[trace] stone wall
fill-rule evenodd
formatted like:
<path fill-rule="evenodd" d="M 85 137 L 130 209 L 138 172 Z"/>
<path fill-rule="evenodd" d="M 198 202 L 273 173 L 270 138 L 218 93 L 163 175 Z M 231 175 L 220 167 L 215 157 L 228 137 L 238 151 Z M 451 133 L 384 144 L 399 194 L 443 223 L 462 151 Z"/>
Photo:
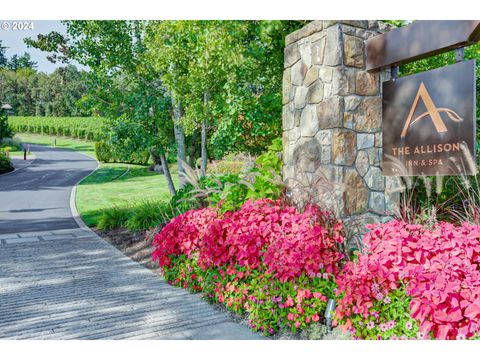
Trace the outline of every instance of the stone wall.
<path fill-rule="evenodd" d="M 391 214 L 398 193 L 391 194 L 385 187 L 391 186 L 381 173 L 382 141 L 382 112 L 381 81 L 389 78 L 389 72 L 368 72 L 364 71 L 365 61 L 364 40 L 389 30 L 388 25 L 378 21 L 313 21 L 301 29 L 287 36 L 284 61 L 283 92 L 283 121 L 284 167 L 283 176 L 287 186 L 287 194 L 299 208 L 312 201 L 335 212 L 339 217 L 360 219 L 363 223 L 380 221 Z"/>

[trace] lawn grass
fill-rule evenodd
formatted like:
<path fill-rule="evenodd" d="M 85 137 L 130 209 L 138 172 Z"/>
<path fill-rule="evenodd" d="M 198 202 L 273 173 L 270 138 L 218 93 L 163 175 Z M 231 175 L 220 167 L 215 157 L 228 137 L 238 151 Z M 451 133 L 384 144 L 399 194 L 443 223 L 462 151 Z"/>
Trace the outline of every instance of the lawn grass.
<path fill-rule="evenodd" d="M 53 147 L 56 139 L 56 148 L 64 148 L 74 150 L 93 157 L 96 158 L 95 153 L 94 142 L 67 137 L 56 136 L 35 134 L 25 133 L 17 133 L 16 135 L 26 147 L 30 144 L 37 144 L 42 145 L 49 146 Z"/>
<path fill-rule="evenodd" d="M 84 221 L 88 226 L 97 226 L 100 216 L 106 211 L 113 208 L 124 209 L 130 208 L 142 202 L 169 201 L 171 197 L 164 176 L 150 171 L 147 166 L 118 163 L 102 163 L 96 171 L 80 182 L 77 188 L 76 197 L 77 210 Z M 71 149 L 95 157 L 94 142 L 57 136 L 57 147 Z M 26 134 L 22 133 L 17 135 L 24 144 L 36 144 L 48 146 L 53 146 L 55 137 L 48 135 Z M 175 170 L 172 175 L 175 184 L 178 185 L 178 177 Z"/>
<path fill-rule="evenodd" d="M 168 190 L 167 184 L 164 176 L 148 171 L 148 168 L 144 166 L 121 164 L 103 164 L 99 169 L 81 182 L 77 189 L 76 205 L 79 212 L 86 224 L 90 226 L 96 226 L 102 213 L 106 210 L 115 207 L 120 208 L 128 208 L 143 201 L 169 201 L 171 196 Z M 174 175 L 174 182 L 178 185 L 178 177 Z"/>

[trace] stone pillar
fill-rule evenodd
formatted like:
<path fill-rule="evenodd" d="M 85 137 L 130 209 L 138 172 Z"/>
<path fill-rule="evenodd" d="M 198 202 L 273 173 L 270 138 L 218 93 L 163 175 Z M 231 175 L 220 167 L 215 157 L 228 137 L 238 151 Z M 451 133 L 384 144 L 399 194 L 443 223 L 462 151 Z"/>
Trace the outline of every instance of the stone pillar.
<path fill-rule="evenodd" d="M 390 26 L 379 21 L 314 21 L 287 36 L 284 61 L 283 92 L 283 121 L 284 167 L 283 176 L 287 186 L 287 195 L 299 208 L 312 201 L 346 219 L 359 219 L 361 223 L 378 222 L 386 219 L 392 212 L 395 201 L 386 189 L 386 178 L 381 173 L 382 143 L 382 113 L 381 80 L 385 80 L 389 73 L 366 72 L 364 40 L 389 30 Z"/>

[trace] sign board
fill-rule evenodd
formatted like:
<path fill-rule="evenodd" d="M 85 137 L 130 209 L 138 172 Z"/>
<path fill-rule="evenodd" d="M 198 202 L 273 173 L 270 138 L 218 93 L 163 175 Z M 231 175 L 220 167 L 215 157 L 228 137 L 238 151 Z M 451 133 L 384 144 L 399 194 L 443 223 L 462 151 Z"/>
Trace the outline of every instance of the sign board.
<path fill-rule="evenodd" d="M 390 176 L 439 175 L 476 174 L 475 147 L 475 126 L 476 122 L 475 93 L 475 59 L 452 65 L 389 81 L 383 83 L 383 157 L 382 161 L 383 175 Z"/>
<path fill-rule="evenodd" d="M 370 71 L 382 68 L 388 66 L 396 65 L 428 57 L 458 48 L 477 43 L 480 39 L 480 20 L 422 20 L 420 21 L 415 21 L 409 25 L 394 29 L 384 34 L 375 36 L 365 41 L 366 57 L 366 70 Z"/>

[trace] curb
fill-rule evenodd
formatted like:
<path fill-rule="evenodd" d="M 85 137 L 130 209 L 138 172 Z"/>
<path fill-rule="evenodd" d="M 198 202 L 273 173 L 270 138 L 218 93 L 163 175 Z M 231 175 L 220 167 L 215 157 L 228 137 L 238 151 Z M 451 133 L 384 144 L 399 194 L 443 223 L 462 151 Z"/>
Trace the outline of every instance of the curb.
<path fill-rule="evenodd" d="M 70 205 L 70 210 L 73 218 L 81 230 L 82 229 L 87 230 L 87 229 L 93 233 L 98 236 L 96 233 L 87 226 L 80 216 L 76 207 L 76 192 L 78 184 L 82 181 L 88 177 L 100 168 L 100 163 L 98 160 L 91 156 L 84 154 L 82 154 L 88 157 L 89 157 L 97 162 L 97 164 L 96 168 L 83 178 L 78 181 L 72 188 L 69 205 Z"/>

